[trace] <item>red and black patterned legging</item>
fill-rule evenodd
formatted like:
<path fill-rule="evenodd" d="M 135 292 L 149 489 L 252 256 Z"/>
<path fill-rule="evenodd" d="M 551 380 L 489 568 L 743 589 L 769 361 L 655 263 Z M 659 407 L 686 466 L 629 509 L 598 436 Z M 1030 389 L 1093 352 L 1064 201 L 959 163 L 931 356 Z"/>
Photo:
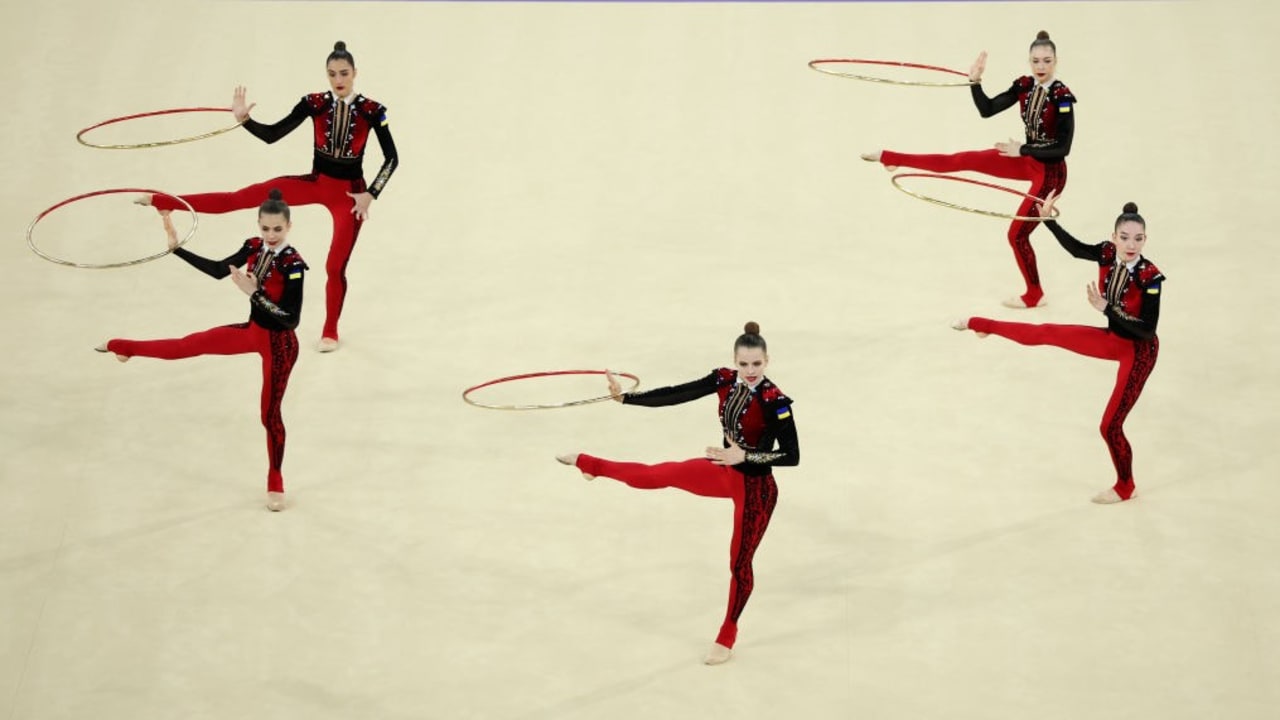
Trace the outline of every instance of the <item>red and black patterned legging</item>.
<path fill-rule="evenodd" d="M 716 639 L 717 643 L 732 648 L 736 641 L 738 620 L 753 589 L 754 579 L 752 560 L 767 528 L 778 497 L 777 486 L 772 476 L 747 476 L 727 466 L 717 465 L 706 459 L 697 459 L 653 465 L 615 462 L 583 454 L 578 457 L 577 467 L 587 474 L 617 479 L 634 488 L 644 489 L 677 488 L 700 496 L 731 499 L 734 504 L 734 526 L 730 549 L 731 580 L 726 615 Z"/>
<path fill-rule="evenodd" d="M 280 189 L 285 202 L 292 207 L 311 204 L 322 204 L 330 213 L 333 223 L 331 245 L 326 261 L 326 316 L 321 336 L 338 340 L 338 324 L 347 291 L 346 270 L 362 225 L 352 212 L 353 200 L 347 193 L 363 193 L 366 189 L 363 179 L 343 180 L 319 174 L 310 175 L 279 177 L 232 192 L 185 195 L 180 196 L 199 213 L 219 214 L 258 207 L 266 200 L 271 189 Z M 157 194 L 152 196 L 152 205 L 158 209 L 185 210 L 184 206 L 172 197 Z"/>
<path fill-rule="evenodd" d="M 141 341 L 120 339 L 110 340 L 107 345 L 108 351 L 125 356 L 140 356 L 170 360 L 205 355 L 230 355 L 256 353 L 262 357 L 263 384 L 261 394 L 261 420 L 266 430 L 269 465 L 268 492 L 283 492 L 282 468 L 286 435 L 281 406 L 290 374 L 298 355 L 298 343 L 294 330 L 268 330 L 254 323 L 244 323 L 213 328 L 177 339 Z"/>
<path fill-rule="evenodd" d="M 1031 181 L 1028 194 L 1036 198 L 1043 198 L 1052 191 L 1059 193 L 1065 188 L 1067 173 L 1066 162 L 1046 163 L 1029 156 L 1009 157 L 1001 155 L 996 149 L 951 154 L 907 154 L 890 151 L 882 151 L 881 164 L 921 169 L 938 173 L 973 171 L 1000 178 Z M 1039 223 L 1030 221 L 1014 220 L 1008 228 L 1007 237 L 1027 288 L 1022 298 L 1026 306 L 1035 306 L 1043 296 L 1034 251 L 1030 243 L 1030 235 Z M 1034 199 L 1025 197 L 1015 214 L 1024 217 L 1035 217 Z"/>
<path fill-rule="evenodd" d="M 1040 325 L 1005 322 L 976 317 L 969 319 L 968 326 L 972 331 L 998 335 L 1024 345 L 1049 345 L 1062 348 L 1081 355 L 1120 362 L 1116 382 L 1101 421 L 1100 431 L 1111 455 L 1117 474 L 1115 490 L 1120 497 L 1127 500 L 1133 494 L 1132 450 L 1123 430 L 1123 423 L 1136 402 L 1156 363 L 1159 347 L 1157 336 L 1145 341 L 1128 339 L 1102 328 L 1085 326 L 1044 324 Z"/>

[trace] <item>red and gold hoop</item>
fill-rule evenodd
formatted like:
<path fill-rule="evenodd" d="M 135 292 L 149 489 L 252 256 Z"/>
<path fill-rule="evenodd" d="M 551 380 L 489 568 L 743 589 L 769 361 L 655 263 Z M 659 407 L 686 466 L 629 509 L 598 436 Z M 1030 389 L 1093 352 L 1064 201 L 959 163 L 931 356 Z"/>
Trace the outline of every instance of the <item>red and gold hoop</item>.
<path fill-rule="evenodd" d="M 557 403 L 539 404 L 495 404 L 479 402 L 469 397 L 476 391 L 492 386 L 517 381 L 538 378 L 572 375 L 606 375 L 606 370 L 559 370 L 527 373 L 499 378 L 470 387 L 463 391 L 462 399 L 469 404 L 479 408 L 502 410 L 532 410 L 565 408 L 595 403 L 612 399 L 609 395 Z M 632 381 L 632 386 L 623 392 L 633 390 L 639 386 L 640 381 L 638 377 L 632 374 L 623 372 L 612 372 L 614 376 Z"/>
<path fill-rule="evenodd" d="M 968 73 L 944 67 L 910 62 L 883 60 L 848 58 L 813 59 L 807 64 L 810 68 L 825 74 L 845 78 L 886 84 L 923 87 L 962 87 L 978 84 L 968 78 Z M 904 80 L 881 76 L 864 74 L 860 66 L 874 66 L 903 68 L 963 77 L 962 81 L 952 80 L 920 81 Z"/>
<path fill-rule="evenodd" d="M 92 131 L 111 125 L 138 119 L 176 114 L 209 112 L 228 113 L 232 111 L 228 108 L 202 107 L 189 107 L 153 111 L 123 116 L 106 120 L 80 130 L 76 136 L 77 141 L 84 146 L 99 149 L 142 149 L 187 143 L 212 137 L 229 132 L 241 126 L 244 121 L 236 121 L 233 125 L 197 135 L 174 139 L 132 144 L 99 144 L 87 141 L 84 136 Z"/>
<path fill-rule="evenodd" d="M 141 264 L 171 254 L 175 249 L 184 245 L 195 235 L 198 225 L 198 216 L 193 207 L 183 198 L 156 190 L 133 188 L 117 188 L 95 191 L 74 196 L 49 207 L 37 215 L 28 226 L 26 233 L 27 244 L 34 253 L 44 259 L 57 264 L 84 269 L 107 269 L 124 267 Z M 182 204 L 192 217 L 192 225 L 187 233 L 174 248 L 136 259 L 112 263 L 80 263 L 55 256 L 41 250 L 35 242 L 33 231 L 39 222 L 54 211 L 78 201 L 93 197 L 121 193 L 133 193 L 159 195 L 173 198 Z"/>
<path fill-rule="evenodd" d="M 1010 220 L 1030 222 L 1038 222 L 1059 217 L 1059 210 L 1055 207 L 1050 218 L 1038 216 L 1024 216 L 968 207 L 922 194 L 903 187 L 899 180 L 906 178 L 921 178 L 938 179 L 964 183 L 998 190 L 1024 198 L 1040 201 L 1038 197 L 1013 188 L 969 178 L 935 173 L 899 173 L 890 177 L 894 187 L 906 194 L 921 200 L 944 207 L 970 213 Z"/>

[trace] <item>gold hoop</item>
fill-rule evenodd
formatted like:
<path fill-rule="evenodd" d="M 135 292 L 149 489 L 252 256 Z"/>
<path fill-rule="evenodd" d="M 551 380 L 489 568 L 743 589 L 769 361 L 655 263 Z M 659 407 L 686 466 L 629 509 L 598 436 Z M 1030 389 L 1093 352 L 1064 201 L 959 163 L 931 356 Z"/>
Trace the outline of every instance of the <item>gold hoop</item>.
<path fill-rule="evenodd" d="M 229 132 L 241 126 L 246 121 L 237 121 L 234 125 L 198 135 L 170 140 L 133 144 L 125 144 L 105 145 L 88 142 L 83 137 L 88 133 L 99 128 L 129 120 L 173 114 L 197 112 L 231 112 L 230 108 L 192 107 L 154 111 L 129 115 L 110 119 L 85 128 L 79 131 L 76 136 L 77 141 L 84 146 L 97 149 L 119 150 L 128 149 L 142 149 L 187 143 L 212 137 Z"/>
<path fill-rule="evenodd" d="M 905 188 L 898 182 L 902 178 L 917 177 L 950 180 L 996 189 L 1037 201 L 1042 201 L 1042 198 L 1004 186 L 962 177 L 930 173 L 899 173 L 891 176 L 891 181 L 896 188 L 906 194 L 921 200 L 944 207 L 985 216 L 1025 222 L 1041 222 L 1048 219 L 1058 219 L 1060 212 L 1056 206 L 1050 218 L 1038 216 L 1024 216 L 972 208 L 925 195 Z"/>
<path fill-rule="evenodd" d="M 860 59 L 816 59 L 809 61 L 808 66 L 812 69 L 828 75 L 871 82 L 896 85 L 926 87 L 962 87 L 975 85 L 979 83 L 969 79 L 967 73 L 943 67 L 909 62 Z M 878 65 L 924 70 L 962 76 L 965 81 L 907 81 L 830 69 L 824 66 L 838 64 L 855 64 Z"/>
<path fill-rule="evenodd" d="M 187 243 L 195 235 L 198 225 L 198 216 L 193 207 L 184 199 L 178 196 L 154 190 L 130 188 L 119 188 L 89 192 L 66 199 L 44 210 L 29 225 L 26 232 L 27 244 L 34 253 L 44 259 L 57 264 L 84 269 L 111 269 L 132 266 L 151 261 L 170 254 Z M 96 196 L 119 193 L 144 193 L 174 198 L 183 204 L 192 217 L 192 226 L 184 238 L 173 248 L 142 258 L 122 262 L 97 264 L 79 263 L 54 256 L 43 251 L 34 243 L 33 230 L 42 219 L 59 208 L 80 200 Z"/>
<path fill-rule="evenodd" d="M 612 399 L 610 395 L 550 404 L 505 405 L 481 403 L 470 398 L 471 393 L 486 387 L 518 380 L 565 375 L 606 375 L 606 370 L 562 370 L 528 373 L 504 377 L 473 386 L 463 391 L 462 399 L 469 404 L 480 408 L 500 410 L 535 410 L 564 408 L 596 403 Z M 611 374 L 632 380 L 632 385 L 626 392 L 636 389 L 640 383 L 639 378 L 631 373 L 617 372 Z"/>

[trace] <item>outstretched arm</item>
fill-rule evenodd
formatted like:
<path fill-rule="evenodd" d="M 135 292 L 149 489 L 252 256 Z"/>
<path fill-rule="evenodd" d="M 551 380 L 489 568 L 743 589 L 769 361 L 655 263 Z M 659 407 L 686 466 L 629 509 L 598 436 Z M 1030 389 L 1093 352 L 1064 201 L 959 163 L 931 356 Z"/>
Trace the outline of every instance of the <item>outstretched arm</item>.
<path fill-rule="evenodd" d="M 716 373 L 713 371 L 702 378 L 678 385 L 659 388 L 641 392 L 620 393 L 615 379 L 609 374 L 610 392 L 614 399 L 626 404 L 654 407 L 675 405 L 691 401 L 714 393 L 717 388 Z"/>
<path fill-rule="evenodd" d="M 1090 260 L 1096 262 L 1100 261 L 1102 250 L 1100 245 L 1090 245 L 1079 241 L 1052 219 L 1052 212 L 1058 196 L 1055 191 L 1051 191 L 1045 198 L 1035 204 L 1038 215 L 1044 219 L 1043 224 L 1048 227 L 1063 248 L 1070 254 L 1076 258 Z"/>
<path fill-rule="evenodd" d="M 245 96 L 246 91 L 244 87 L 237 87 L 234 95 L 232 109 L 236 117 L 250 133 L 267 143 L 271 144 L 286 136 L 300 125 L 310 115 L 305 99 L 300 100 L 285 118 L 273 124 L 269 125 L 257 122 L 249 117 L 249 112 L 257 104 L 250 104 L 246 105 Z"/>
<path fill-rule="evenodd" d="M 216 279 L 226 278 L 230 273 L 229 266 L 240 266 L 246 262 L 251 252 L 247 242 L 235 253 L 220 261 L 203 257 L 178 246 L 178 239 L 170 217 L 170 211 L 161 211 L 163 221 L 168 240 L 169 250 L 195 268 Z"/>

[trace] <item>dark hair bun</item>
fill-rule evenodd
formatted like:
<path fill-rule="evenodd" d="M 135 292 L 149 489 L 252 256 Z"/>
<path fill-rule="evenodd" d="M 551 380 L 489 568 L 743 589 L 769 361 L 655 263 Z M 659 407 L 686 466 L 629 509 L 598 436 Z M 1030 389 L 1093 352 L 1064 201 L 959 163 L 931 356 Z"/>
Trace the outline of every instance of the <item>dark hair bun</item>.
<path fill-rule="evenodd" d="M 268 196 L 269 200 L 276 201 L 283 201 L 283 195 L 281 190 L 274 188 L 269 191 Z"/>
<path fill-rule="evenodd" d="M 347 48 L 346 43 L 342 41 L 337 41 L 334 45 L 334 52 L 346 52 Z"/>
<path fill-rule="evenodd" d="M 1046 40 L 1050 39 L 1050 34 L 1046 31 L 1042 30 L 1037 33 L 1036 38 L 1038 40 Z"/>
<path fill-rule="evenodd" d="M 760 335 L 760 327 L 758 323 L 754 322 L 747 322 L 744 326 L 744 333 L 751 335 Z"/>
<path fill-rule="evenodd" d="M 1124 204 L 1122 209 L 1123 213 L 1128 214 L 1138 214 L 1138 206 L 1132 202 L 1128 202 Z"/>

